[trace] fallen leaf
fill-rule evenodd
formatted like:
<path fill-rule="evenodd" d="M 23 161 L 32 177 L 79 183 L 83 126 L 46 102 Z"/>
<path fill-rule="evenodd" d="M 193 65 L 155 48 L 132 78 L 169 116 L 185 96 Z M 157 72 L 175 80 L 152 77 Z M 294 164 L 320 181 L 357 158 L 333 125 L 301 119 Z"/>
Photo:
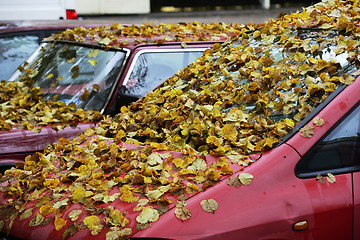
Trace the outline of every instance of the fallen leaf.
<path fill-rule="evenodd" d="M 136 220 L 138 223 L 143 224 L 153 222 L 158 220 L 160 215 L 159 216 L 159 212 L 155 209 L 151 207 L 144 207 L 140 213 L 136 218 Z"/>
<path fill-rule="evenodd" d="M 305 126 L 304 127 L 300 129 L 301 136 L 308 138 L 312 137 L 314 134 L 315 128 L 313 126 L 307 125 Z"/>
<path fill-rule="evenodd" d="M 191 218 L 191 211 L 189 209 L 182 207 L 177 207 L 174 212 L 175 216 L 179 219 L 183 221 L 185 221 Z"/>
<path fill-rule="evenodd" d="M 324 124 L 324 120 L 323 119 L 319 117 L 315 117 L 312 121 L 315 126 L 322 126 Z"/>
<path fill-rule="evenodd" d="M 200 204 L 204 211 L 211 213 L 214 213 L 218 208 L 218 202 L 217 204 L 216 200 L 212 199 L 208 199 L 206 200 L 202 200 L 200 203 Z"/>
<path fill-rule="evenodd" d="M 326 178 L 329 183 L 336 183 L 336 179 L 334 175 L 330 173 L 327 173 L 327 177 Z"/>
<path fill-rule="evenodd" d="M 252 181 L 253 177 L 250 173 L 240 173 L 238 177 L 241 183 L 245 185 L 249 185 Z"/>

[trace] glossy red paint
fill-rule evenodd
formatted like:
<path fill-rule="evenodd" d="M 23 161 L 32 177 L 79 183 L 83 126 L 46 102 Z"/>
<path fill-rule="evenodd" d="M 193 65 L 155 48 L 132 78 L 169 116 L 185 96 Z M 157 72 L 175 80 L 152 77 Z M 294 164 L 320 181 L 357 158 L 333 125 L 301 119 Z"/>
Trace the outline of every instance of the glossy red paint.
<path fill-rule="evenodd" d="M 96 125 L 93 123 L 81 123 L 74 127 L 66 127 L 61 131 L 56 131 L 50 126 L 44 126 L 40 133 L 35 133 L 30 130 L 20 129 L 13 129 L 9 131 L 0 131 L 0 168 L 3 166 L 13 166 L 19 162 L 23 162 L 26 156 L 31 154 L 37 151 L 41 151 L 47 146 L 45 145 L 50 143 L 57 142 L 61 138 L 73 138 L 83 133 L 86 128 L 90 128 Z"/>
<path fill-rule="evenodd" d="M 353 233 L 353 239 L 360 239 L 360 228 L 357 226 L 360 226 L 360 173 L 358 172 L 354 173 L 353 174 L 353 181 L 354 201 L 354 207 L 353 226 L 354 224 Z"/>
<path fill-rule="evenodd" d="M 302 180 L 296 177 L 293 170 L 300 157 L 296 151 L 286 144 L 283 145 L 263 155 L 259 160 L 248 167 L 245 171 L 251 173 L 254 177 L 253 182 L 248 186 L 235 187 L 227 185 L 225 180 L 202 193 L 196 195 L 189 199 L 187 208 L 191 210 L 192 216 L 189 220 L 182 222 L 174 216 L 173 210 L 163 215 L 160 220 L 147 229 L 137 233 L 132 237 L 147 237 L 177 239 L 352 239 L 352 195 L 351 174 L 337 176 L 337 184 L 326 183 L 322 184 L 313 179 Z M 200 202 L 206 199 L 215 199 L 218 203 L 219 207 L 214 214 L 205 212 L 200 206 Z M 293 224 L 305 220 L 309 222 L 309 229 L 304 231 L 293 231 Z"/>

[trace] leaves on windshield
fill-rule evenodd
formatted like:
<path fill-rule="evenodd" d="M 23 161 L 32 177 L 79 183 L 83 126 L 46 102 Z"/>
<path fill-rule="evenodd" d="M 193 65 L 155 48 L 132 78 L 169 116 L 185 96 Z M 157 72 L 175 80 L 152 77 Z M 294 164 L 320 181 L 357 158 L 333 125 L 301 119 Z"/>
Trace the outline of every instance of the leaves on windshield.
<path fill-rule="evenodd" d="M 206 50 L 201 58 L 172 77 L 162 86 L 129 107 L 122 107 L 120 115 L 100 121 L 97 128 L 86 130 L 85 134 L 73 139 L 60 139 L 59 143 L 54 143 L 43 152 L 27 156 L 23 165 L 6 171 L 1 180 L 1 190 L 6 201 L 1 206 L 3 231 L 10 230 L 16 220 L 32 226 L 51 224 L 62 232 L 64 239 L 84 229 L 95 235 L 105 232 L 108 239 L 130 235 L 133 231 L 145 229 L 155 222 L 167 211 L 172 210 L 175 217 L 185 222 L 201 208 L 214 212 L 219 211 L 214 201 L 207 200 L 201 205 L 186 204 L 192 196 L 207 189 L 227 177 L 234 175 L 221 183 L 243 188 L 252 186 L 253 174 L 241 171 L 253 162 L 248 154 L 267 151 L 272 148 L 319 104 L 340 85 L 353 83 L 354 79 L 351 75 L 358 66 L 357 3 L 337 1 L 317 4 L 302 11 L 257 25 L 250 24 L 239 30 L 241 37 L 234 37 L 222 45 L 216 43 L 212 49 Z M 8 105 L 9 97 L 17 88 L 25 88 L 30 95 L 26 101 L 37 98 L 42 91 L 37 88 L 32 88 L 23 83 L 8 83 L 0 95 L 1 99 L 7 99 L 2 106 L 13 111 Z M 113 33 L 97 35 L 100 29 L 71 29 L 64 34 L 68 38 L 75 38 L 77 30 L 83 37 L 89 32 L 89 39 L 96 37 L 98 41 L 111 37 Z M 319 118 L 299 132 L 307 137 L 311 136 L 315 127 L 323 124 Z M 116 29 L 119 35 L 131 28 L 111 26 Z M 50 120 L 53 110 L 45 108 L 48 113 L 42 118 Z M 326 179 L 335 183 L 335 178 L 329 173 Z M 26 105 L 24 101 L 17 101 L 19 105 Z M 3 123 L 10 124 L 10 117 Z M 185 30 L 187 26 L 200 26 L 183 24 Z M 302 27 L 317 27 L 311 30 Z M 185 33 L 178 36 L 185 37 Z"/>

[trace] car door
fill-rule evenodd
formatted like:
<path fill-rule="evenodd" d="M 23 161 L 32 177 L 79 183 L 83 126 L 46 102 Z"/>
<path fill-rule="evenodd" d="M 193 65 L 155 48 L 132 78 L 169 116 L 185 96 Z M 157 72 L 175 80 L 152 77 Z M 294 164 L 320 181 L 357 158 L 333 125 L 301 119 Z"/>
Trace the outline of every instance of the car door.
<path fill-rule="evenodd" d="M 311 195 L 312 202 L 314 210 L 314 217 L 316 221 L 324 224 L 320 224 L 319 230 L 324 231 L 328 231 L 328 229 L 338 229 L 335 233 L 334 239 L 359 239 L 360 233 L 359 225 L 360 217 L 360 175 L 358 172 L 360 169 L 360 110 L 359 103 L 358 103 L 349 111 L 318 141 L 314 145 L 302 158 L 295 167 L 295 172 L 296 176 L 303 180 L 309 195 Z M 320 236 L 324 236 L 322 232 L 316 231 L 314 232 Z"/>

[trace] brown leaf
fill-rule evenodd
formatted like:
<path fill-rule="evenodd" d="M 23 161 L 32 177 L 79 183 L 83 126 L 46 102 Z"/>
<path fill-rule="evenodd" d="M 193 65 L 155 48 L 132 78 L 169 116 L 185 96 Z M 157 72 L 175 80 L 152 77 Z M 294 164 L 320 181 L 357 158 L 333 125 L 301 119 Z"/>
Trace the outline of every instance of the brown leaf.
<path fill-rule="evenodd" d="M 324 120 L 323 119 L 319 117 L 315 117 L 312 121 L 315 126 L 322 126 L 324 124 Z"/>
<path fill-rule="evenodd" d="M 315 128 L 313 126 L 307 125 L 305 126 L 304 127 L 300 129 L 301 136 L 308 138 L 312 137 L 314 134 Z"/>
<path fill-rule="evenodd" d="M 190 219 L 191 215 L 191 211 L 189 209 L 182 207 L 177 207 L 174 212 L 175 216 L 179 219 L 183 221 L 185 221 L 189 219 Z"/>
<path fill-rule="evenodd" d="M 238 177 L 239 176 L 232 176 L 228 178 L 227 183 L 227 184 L 231 186 L 240 187 L 242 185 Z"/>

